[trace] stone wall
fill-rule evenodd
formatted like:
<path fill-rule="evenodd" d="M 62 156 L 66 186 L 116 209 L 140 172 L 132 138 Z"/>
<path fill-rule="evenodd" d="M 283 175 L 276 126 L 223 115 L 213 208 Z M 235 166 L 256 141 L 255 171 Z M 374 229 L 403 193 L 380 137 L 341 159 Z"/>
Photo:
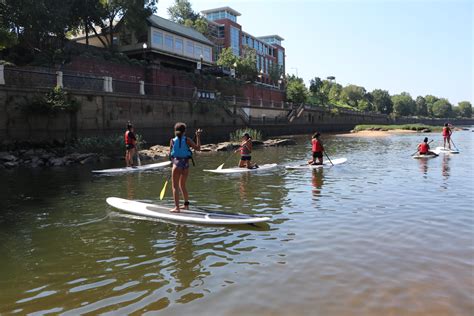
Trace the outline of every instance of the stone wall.
<path fill-rule="evenodd" d="M 306 109 L 291 122 L 283 120 L 271 120 L 274 116 L 286 119 L 286 115 L 290 113 L 290 109 L 255 106 L 251 106 L 251 113 L 257 116 L 267 112 L 266 118 L 253 117 L 248 121 L 233 112 L 235 106 L 225 101 L 182 101 L 144 96 L 119 95 L 107 93 L 96 93 L 92 94 L 73 92 L 73 97 L 81 103 L 79 111 L 73 114 L 39 115 L 27 117 L 21 110 L 20 106 L 45 93 L 47 89 L 25 89 L 0 87 L 0 136 L 4 143 L 19 141 L 40 142 L 56 140 L 60 141 L 73 137 L 87 137 L 109 135 L 121 135 L 128 121 L 134 122 L 138 132 L 150 143 L 166 144 L 172 135 L 174 123 L 178 121 L 186 122 L 191 131 L 198 127 L 205 129 L 204 142 L 226 141 L 230 132 L 246 126 L 257 128 L 268 136 L 308 133 L 318 130 L 323 132 L 332 131 L 348 131 L 358 124 L 386 124 L 393 123 L 384 115 L 345 112 L 335 114 L 323 109 Z M 442 125 L 444 120 L 423 120 L 423 123 Z M 473 120 L 453 121 L 454 124 L 474 124 Z"/>

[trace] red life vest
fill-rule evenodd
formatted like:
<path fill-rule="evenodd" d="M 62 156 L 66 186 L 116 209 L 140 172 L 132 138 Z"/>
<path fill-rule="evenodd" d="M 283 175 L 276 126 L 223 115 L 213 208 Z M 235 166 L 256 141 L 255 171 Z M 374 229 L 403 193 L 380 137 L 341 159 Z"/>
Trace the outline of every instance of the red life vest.
<path fill-rule="evenodd" d="M 449 136 L 450 134 L 450 128 L 448 127 L 443 127 L 442 135 L 445 136 Z"/>
<path fill-rule="evenodd" d="M 134 143 L 134 138 L 132 138 L 130 134 L 131 132 L 127 130 L 125 133 L 124 137 L 125 139 L 125 144 L 128 145 L 133 145 Z M 133 133 L 132 134 L 133 136 Z"/>
<path fill-rule="evenodd" d="M 423 143 L 419 144 L 419 153 L 422 154 L 427 154 L 429 150 L 429 145 L 426 143 Z"/>
<path fill-rule="evenodd" d="M 312 139 L 312 152 L 323 152 L 324 150 L 324 148 L 322 144 L 319 140 L 316 139 Z"/>

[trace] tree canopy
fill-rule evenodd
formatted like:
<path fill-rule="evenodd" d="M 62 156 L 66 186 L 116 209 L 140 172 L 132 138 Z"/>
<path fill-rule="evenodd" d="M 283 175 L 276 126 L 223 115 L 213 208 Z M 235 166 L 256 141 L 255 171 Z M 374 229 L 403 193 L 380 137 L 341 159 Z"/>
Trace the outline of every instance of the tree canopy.
<path fill-rule="evenodd" d="M 392 96 L 393 108 L 394 112 L 399 115 L 402 116 L 406 116 L 414 114 L 415 107 L 416 105 L 410 94 L 406 92 L 403 92 L 400 94 Z"/>
<path fill-rule="evenodd" d="M 295 103 L 304 103 L 307 99 L 308 91 L 306 87 L 302 78 L 297 77 L 293 75 L 289 75 L 288 77 L 287 75 L 287 97 L 288 101 Z"/>
<path fill-rule="evenodd" d="M 459 102 L 457 107 L 459 112 L 459 115 L 462 117 L 471 118 L 472 116 L 472 106 L 470 102 L 468 101 L 462 101 L 460 102 Z"/>

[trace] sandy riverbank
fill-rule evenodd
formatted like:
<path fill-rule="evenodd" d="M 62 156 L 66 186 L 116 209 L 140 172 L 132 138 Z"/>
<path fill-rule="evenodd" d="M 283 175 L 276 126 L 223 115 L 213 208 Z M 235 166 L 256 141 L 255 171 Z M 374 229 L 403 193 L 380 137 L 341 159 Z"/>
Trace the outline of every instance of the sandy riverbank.
<path fill-rule="evenodd" d="M 347 133 L 341 134 L 337 134 L 337 136 L 350 137 L 386 137 L 395 134 L 410 134 L 417 133 L 424 134 L 416 131 L 399 129 L 395 129 L 393 130 L 384 131 L 376 130 L 365 130 L 357 132 Z"/>

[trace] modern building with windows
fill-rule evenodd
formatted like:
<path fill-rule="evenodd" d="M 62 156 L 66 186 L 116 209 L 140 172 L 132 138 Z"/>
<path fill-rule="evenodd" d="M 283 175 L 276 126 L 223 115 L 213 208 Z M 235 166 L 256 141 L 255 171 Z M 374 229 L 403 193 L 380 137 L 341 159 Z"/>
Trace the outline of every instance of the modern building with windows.
<path fill-rule="evenodd" d="M 119 23 L 115 26 L 114 43 L 120 51 L 131 57 L 139 59 L 145 58 L 149 61 L 170 68 L 189 70 L 195 70 L 198 63 L 208 66 L 214 64 L 214 55 L 213 51 L 214 43 L 202 34 L 194 29 L 171 21 L 155 15 L 153 15 L 147 18 L 148 28 L 146 34 L 137 35 L 127 30 L 125 26 Z M 103 47 L 102 41 L 94 35 L 89 37 L 89 44 L 96 46 Z M 75 40 L 81 43 L 85 43 L 85 37 L 80 37 Z"/>
<path fill-rule="evenodd" d="M 280 74 L 285 74 L 285 50 L 282 44 L 283 38 L 278 35 L 273 35 L 256 37 L 242 30 L 242 26 L 237 23 L 237 17 L 242 15 L 238 12 L 230 7 L 222 7 L 213 9 L 201 11 L 204 17 L 208 20 L 209 26 L 209 37 L 215 45 L 215 49 L 214 60 L 216 60 L 223 48 L 230 47 L 236 56 L 242 56 L 244 48 L 247 47 L 254 49 L 257 55 L 256 62 L 256 67 L 260 74 L 260 82 L 268 84 L 277 84 L 271 81 L 270 72 L 277 68 Z"/>

